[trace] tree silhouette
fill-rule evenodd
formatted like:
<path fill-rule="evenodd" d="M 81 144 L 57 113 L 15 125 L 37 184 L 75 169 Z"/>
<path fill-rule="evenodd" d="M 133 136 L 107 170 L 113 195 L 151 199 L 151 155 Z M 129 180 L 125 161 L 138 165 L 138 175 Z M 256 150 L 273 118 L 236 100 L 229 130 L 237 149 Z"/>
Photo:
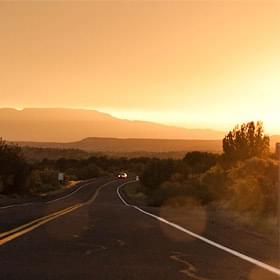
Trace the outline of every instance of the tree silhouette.
<path fill-rule="evenodd" d="M 238 125 L 231 131 L 227 134 L 223 140 L 223 144 L 224 158 L 230 161 L 235 161 L 242 160 L 253 157 L 258 157 L 262 158 L 267 156 L 269 153 L 270 141 L 269 137 L 264 134 L 263 122 L 258 121 L 256 124 L 254 122 L 244 123 L 240 126 Z"/>
<path fill-rule="evenodd" d="M 26 180 L 30 171 L 30 167 L 26 162 L 23 156 L 21 148 L 18 145 L 8 144 L 0 138 L 0 188 L 2 192 L 6 193 L 23 192 L 25 187 Z"/>
<path fill-rule="evenodd" d="M 206 171 L 217 163 L 219 156 L 218 154 L 209 153 L 207 152 L 194 151 L 192 152 L 188 152 L 185 156 L 183 160 L 184 162 L 188 164 L 188 165 L 194 173 L 202 173 Z"/>

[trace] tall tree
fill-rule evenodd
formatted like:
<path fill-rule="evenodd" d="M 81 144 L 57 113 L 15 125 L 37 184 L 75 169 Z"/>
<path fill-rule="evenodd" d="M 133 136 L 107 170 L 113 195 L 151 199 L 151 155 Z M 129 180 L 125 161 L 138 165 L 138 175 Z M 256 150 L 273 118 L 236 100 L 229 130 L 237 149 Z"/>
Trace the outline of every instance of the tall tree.
<path fill-rule="evenodd" d="M 269 153 L 270 144 L 270 140 L 268 136 L 264 134 L 263 122 L 258 121 L 256 124 L 253 122 L 245 123 L 240 126 L 238 125 L 231 131 L 227 134 L 223 140 L 223 144 L 224 158 L 230 161 L 242 160 L 253 157 L 262 157 L 260 158 L 266 157 Z"/>

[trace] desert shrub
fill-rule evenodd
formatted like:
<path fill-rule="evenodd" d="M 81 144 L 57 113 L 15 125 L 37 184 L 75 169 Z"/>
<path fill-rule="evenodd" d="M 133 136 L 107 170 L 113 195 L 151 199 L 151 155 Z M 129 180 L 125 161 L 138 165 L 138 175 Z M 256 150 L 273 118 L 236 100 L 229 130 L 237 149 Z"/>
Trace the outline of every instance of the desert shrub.
<path fill-rule="evenodd" d="M 100 176 L 103 174 L 100 168 L 94 163 L 90 163 L 89 165 L 85 166 L 82 167 L 77 170 L 76 174 L 79 179 L 84 179 L 82 180 L 89 179 Z"/>
<path fill-rule="evenodd" d="M 235 209 L 242 211 L 246 211 L 253 212 L 257 214 L 277 214 L 277 205 L 279 197 L 277 189 L 278 187 L 278 165 L 276 161 L 269 159 L 252 158 L 242 162 L 239 162 L 236 166 L 229 170 L 228 176 L 229 178 L 229 187 L 232 191 L 233 195 L 232 200 L 232 204 Z"/>
<path fill-rule="evenodd" d="M 44 170 L 33 169 L 28 179 L 28 188 L 27 188 L 29 193 L 34 194 L 46 192 L 50 191 L 55 190 L 61 187 L 58 181 L 58 171 L 51 169 L 42 169 Z"/>
<path fill-rule="evenodd" d="M 0 179 L 2 187 L 1 188 L 3 193 L 9 194 L 10 193 L 21 193 L 25 191 L 26 185 L 26 181 L 29 175 L 30 171 L 30 166 L 25 160 L 23 156 L 21 148 L 18 145 L 8 144 L 0 138 Z"/>
<path fill-rule="evenodd" d="M 187 164 L 194 174 L 195 173 L 202 173 L 206 171 L 213 166 L 216 165 L 220 155 L 206 152 L 193 151 L 195 152 L 190 152 L 186 154 L 183 160 L 183 162 Z"/>
<path fill-rule="evenodd" d="M 160 189 L 163 194 L 164 194 L 163 197 L 164 200 L 171 198 L 169 197 L 179 196 L 183 196 L 187 191 L 187 187 L 185 183 L 184 182 L 176 181 L 172 180 L 174 181 L 167 181 L 161 184 Z"/>
<path fill-rule="evenodd" d="M 227 198 L 229 194 L 229 190 L 227 184 L 227 174 L 225 170 L 219 165 L 215 165 L 208 170 L 200 176 L 200 182 L 201 186 L 199 187 L 204 187 L 204 188 L 208 193 L 209 191 L 209 200 L 208 202 L 216 200 L 226 199 Z"/>
<path fill-rule="evenodd" d="M 42 180 L 40 175 L 41 171 L 37 170 L 33 170 L 30 175 L 27 182 L 29 192 L 33 194 L 39 192 L 41 190 L 42 184 Z"/>
<path fill-rule="evenodd" d="M 175 171 L 176 165 L 175 161 L 170 159 L 166 160 L 159 160 L 155 159 L 151 161 L 151 162 L 147 164 L 141 176 L 141 180 L 144 185 L 148 190 L 152 191 L 158 188 L 163 182 L 168 180 Z"/>

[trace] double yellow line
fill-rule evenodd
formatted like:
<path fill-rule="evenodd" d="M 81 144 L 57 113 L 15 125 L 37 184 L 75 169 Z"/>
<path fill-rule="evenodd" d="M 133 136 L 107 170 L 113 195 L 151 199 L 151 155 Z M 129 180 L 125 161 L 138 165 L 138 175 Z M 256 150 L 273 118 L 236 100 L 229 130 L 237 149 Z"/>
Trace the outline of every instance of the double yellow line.
<path fill-rule="evenodd" d="M 59 211 L 37 219 L 10 230 L 6 232 L 0 233 L 0 246 L 29 232 L 41 226 L 42 225 L 47 223 L 61 216 L 71 212 L 81 207 L 83 204 L 80 203 L 75 205 Z"/>
<path fill-rule="evenodd" d="M 87 205 L 91 203 L 95 200 L 98 195 L 100 190 L 107 185 L 116 181 L 111 181 L 99 187 L 91 198 L 87 201 L 83 203 L 78 203 L 69 207 L 42 217 L 38 218 L 20 226 L 12 229 L 8 231 L 1 233 L 0 234 L 0 246 L 4 245 L 4 244 L 13 240 L 39 227 L 61 216 L 65 215 L 78 209 L 85 205 Z"/>

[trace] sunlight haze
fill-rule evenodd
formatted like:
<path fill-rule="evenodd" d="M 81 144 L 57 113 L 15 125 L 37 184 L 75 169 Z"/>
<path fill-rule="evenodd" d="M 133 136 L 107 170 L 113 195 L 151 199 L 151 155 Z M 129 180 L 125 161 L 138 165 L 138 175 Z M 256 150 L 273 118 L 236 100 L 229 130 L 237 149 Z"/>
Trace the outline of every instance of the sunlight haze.
<path fill-rule="evenodd" d="M 280 40 L 280 0 L 0 0 L 0 266 L 0 280 L 109 280 L 184 280 L 188 279 L 209 280 L 280 280 Z"/>
<path fill-rule="evenodd" d="M 248 1 L 232 2 L 228 1 L 182 2 L 123 2 L 0 2 L 0 34 L 1 38 L 0 53 L 1 58 L 0 81 L 1 107 L 21 108 L 32 107 L 88 108 L 106 112 L 121 118 L 144 120 L 192 128 L 207 128 L 225 131 L 237 123 L 253 120 L 263 120 L 269 133 L 280 133 L 279 125 L 280 117 L 279 105 L 280 101 L 280 36 L 276 36 L 280 31 L 280 1 Z"/>

